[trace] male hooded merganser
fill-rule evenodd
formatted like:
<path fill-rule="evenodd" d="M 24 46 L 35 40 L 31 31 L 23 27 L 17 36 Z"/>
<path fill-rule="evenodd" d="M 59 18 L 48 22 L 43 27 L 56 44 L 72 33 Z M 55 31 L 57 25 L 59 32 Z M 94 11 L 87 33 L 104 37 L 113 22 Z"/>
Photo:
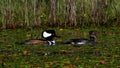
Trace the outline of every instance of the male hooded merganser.
<path fill-rule="evenodd" d="M 42 37 L 45 39 L 33 39 L 27 40 L 23 42 L 19 43 L 20 44 L 33 44 L 31 45 L 40 44 L 44 44 L 55 45 L 55 40 L 52 39 L 55 37 L 60 37 L 58 36 L 57 36 L 54 30 L 46 30 L 42 32 Z"/>
<path fill-rule="evenodd" d="M 89 34 L 89 39 L 82 38 L 74 39 L 70 39 L 70 41 L 62 43 L 65 44 L 88 44 L 89 43 L 96 44 L 95 38 L 95 34 L 96 35 L 94 31 L 90 31 Z"/>
<path fill-rule="evenodd" d="M 57 36 L 54 30 L 47 30 L 42 32 L 42 36 L 49 44 L 50 45 L 55 45 L 55 40 L 52 39 L 55 37 L 59 37 L 61 36 Z"/>

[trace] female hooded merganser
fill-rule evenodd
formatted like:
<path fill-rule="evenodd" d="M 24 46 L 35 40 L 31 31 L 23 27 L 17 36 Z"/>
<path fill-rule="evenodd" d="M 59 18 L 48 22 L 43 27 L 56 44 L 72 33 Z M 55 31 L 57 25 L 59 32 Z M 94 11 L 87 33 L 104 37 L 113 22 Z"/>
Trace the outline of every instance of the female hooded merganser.
<path fill-rule="evenodd" d="M 65 44 L 88 44 L 89 43 L 96 44 L 95 37 L 96 39 L 95 35 L 96 35 L 94 31 L 90 31 L 89 34 L 89 39 L 82 38 L 78 39 L 70 39 L 70 41 L 62 43 Z"/>
<path fill-rule="evenodd" d="M 20 44 L 33 44 L 31 45 L 40 44 L 44 44 L 55 45 L 55 40 L 52 39 L 55 37 L 60 37 L 58 36 L 57 36 L 54 30 L 46 30 L 42 32 L 42 37 L 45 39 L 33 39 L 27 40 L 23 42 L 19 43 Z"/>

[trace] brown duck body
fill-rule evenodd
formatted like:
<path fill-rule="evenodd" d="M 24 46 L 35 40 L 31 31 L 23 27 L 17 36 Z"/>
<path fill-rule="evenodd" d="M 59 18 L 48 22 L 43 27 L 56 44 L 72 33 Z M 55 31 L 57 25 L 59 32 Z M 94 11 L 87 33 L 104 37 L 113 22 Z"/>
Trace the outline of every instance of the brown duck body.
<path fill-rule="evenodd" d="M 47 44 L 49 43 L 45 40 L 41 39 L 29 39 L 31 40 L 27 40 L 23 42 L 17 44 L 26 44 L 30 45 L 43 44 Z"/>

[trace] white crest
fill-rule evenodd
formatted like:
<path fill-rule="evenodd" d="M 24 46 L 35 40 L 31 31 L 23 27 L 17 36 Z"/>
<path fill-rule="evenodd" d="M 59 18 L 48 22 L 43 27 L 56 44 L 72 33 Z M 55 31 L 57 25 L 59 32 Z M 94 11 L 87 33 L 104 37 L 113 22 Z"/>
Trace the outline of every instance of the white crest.
<path fill-rule="evenodd" d="M 51 36 L 52 34 L 51 33 L 43 32 L 43 37 L 46 38 Z"/>

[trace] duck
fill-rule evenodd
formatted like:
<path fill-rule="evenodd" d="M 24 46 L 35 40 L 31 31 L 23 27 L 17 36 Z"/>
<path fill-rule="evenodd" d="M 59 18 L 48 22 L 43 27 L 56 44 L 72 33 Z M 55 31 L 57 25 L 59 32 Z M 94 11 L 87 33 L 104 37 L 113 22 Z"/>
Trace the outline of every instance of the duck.
<path fill-rule="evenodd" d="M 42 32 L 42 36 L 49 44 L 50 45 L 55 45 L 56 43 L 56 41 L 52 39 L 56 38 L 55 37 L 59 38 L 61 36 L 56 35 L 56 32 L 53 30 L 46 30 Z"/>
<path fill-rule="evenodd" d="M 65 44 L 77 44 L 81 45 L 90 43 L 95 44 L 96 44 L 96 39 L 95 41 L 96 35 L 95 31 L 89 31 L 89 39 L 85 38 L 78 38 L 70 39 L 69 41 L 65 42 L 62 43 Z"/>
<path fill-rule="evenodd" d="M 45 30 L 41 33 L 43 34 L 41 34 L 43 39 L 32 39 L 26 40 L 22 42 L 16 44 L 26 44 L 31 45 L 42 44 L 55 45 L 56 43 L 54 39 L 55 37 L 59 37 L 61 36 L 57 36 L 55 30 Z"/>

